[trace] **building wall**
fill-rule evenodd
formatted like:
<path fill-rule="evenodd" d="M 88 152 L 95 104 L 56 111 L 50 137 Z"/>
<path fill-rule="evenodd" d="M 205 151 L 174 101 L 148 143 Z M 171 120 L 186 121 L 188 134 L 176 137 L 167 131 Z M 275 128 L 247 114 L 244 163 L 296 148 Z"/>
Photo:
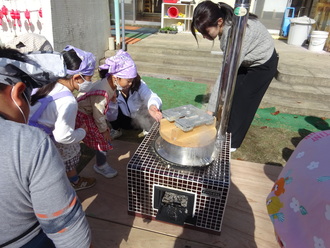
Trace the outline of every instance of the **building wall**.
<path fill-rule="evenodd" d="M 12 9 L 20 11 L 20 22 L 21 26 L 8 15 L 8 20 L 4 16 L 0 30 L 0 36 L 1 42 L 5 44 L 18 35 L 29 32 L 44 35 L 52 45 L 55 51 L 60 51 L 68 44 L 72 45 L 84 50 L 92 52 L 99 60 L 104 57 L 104 52 L 109 48 L 110 26 L 109 0 L 28 0 L 30 1 L 22 0 L 2 0 L 3 4 L 9 9 L 9 14 Z M 30 11 L 30 26 L 24 15 L 26 9 Z M 42 9 L 42 17 L 39 16 L 39 9 Z"/>
<path fill-rule="evenodd" d="M 98 59 L 98 60 L 104 57 L 104 52 L 108 50 L 110 33 L 110 16 L 108 0 L 52 0 L 51 7 L 53 15 L 52 16 L 54 41 L 54 49 L 59 50 L 63 49 L 68 44 L 75 46 L 79 48 L 93 53 Z"/>

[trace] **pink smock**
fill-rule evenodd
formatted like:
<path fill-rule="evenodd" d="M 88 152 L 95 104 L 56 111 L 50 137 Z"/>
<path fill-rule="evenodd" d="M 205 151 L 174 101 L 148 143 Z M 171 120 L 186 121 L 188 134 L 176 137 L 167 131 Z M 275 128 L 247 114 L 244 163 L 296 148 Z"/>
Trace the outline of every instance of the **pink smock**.
<path fill-rule="evenodd" d="M 309 134 L 298 145 L 280 174 L 271 191 L 267 198 L 267 210 L 274 226 L 275 234 L 281 247 L 290 248 L 301 248 L 305 247 L 314 248 L 323 248 L 330 247 L 330 130 Z"/>

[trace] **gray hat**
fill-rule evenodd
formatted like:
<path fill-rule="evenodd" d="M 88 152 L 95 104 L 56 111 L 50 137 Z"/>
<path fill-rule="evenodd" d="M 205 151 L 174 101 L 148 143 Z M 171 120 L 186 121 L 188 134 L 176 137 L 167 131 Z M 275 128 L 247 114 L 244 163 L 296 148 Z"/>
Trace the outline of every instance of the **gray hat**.
<path fill-rule="evenodd" d="M 18 82 L 23 82 L 27 85 L 28 91 L 28 98 L 33 88 L 39 88 L 46 84 L 57 81 L 60 78 L 66 76 L 66 67 L 63 58 L 61 54 L 57 52 L 33 52 L 26 55 L 28 60 L 25 62 L 17 60 L 4 57 L 0 57 L 0 83 L 10 85 L 14 85 Z"/>

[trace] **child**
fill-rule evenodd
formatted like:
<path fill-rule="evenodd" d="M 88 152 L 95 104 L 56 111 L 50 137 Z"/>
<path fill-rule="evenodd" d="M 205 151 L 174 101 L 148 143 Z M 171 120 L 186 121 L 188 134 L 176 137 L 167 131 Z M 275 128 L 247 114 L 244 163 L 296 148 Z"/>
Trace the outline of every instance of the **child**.
<path fill-rule="evenodd" d="M 16 50 L 0 47 L 0 159 L 1 163 L 0 170 L 2 177 L 0 181 L 0 247 L 45 247 L 49 248 L 58 247 L 77 248 L 75 247 L 86 248 L 91 247 L 91 232 L 86 218 L 76 194 L 66 176 L 63 162 L 50 138 L 42 130 L 26 125 L 29 114 L 29 101 L 32 88 L 39 87 L 54 81 L 59 77 L 65 76 L 65 69 L 62 56 L 56 53 L 50 53 L 44 54 L 36 53 L 25 55 Z M 38 65 L 34 60 L 46 62 Z M 54 69 L 53 64 L 59 70 Z"/>
<path fill-rule="evenodd" d="M 107 114 L 107 118 L 110 122 L 112 128 L 110 133 L 113 139 L 120 137 L 123 134 L 120 128 L 127 129 L 131 129 L 140 128 L 144 130 L 144 132 L 149 130 L 154 122 L 155 121 L 159 122 L 162 118 L 162 114 L 160 110 L 162 102 L 158 95 L 150 90 L 146 83 L 137 74 L 132 83 L 127 85 L 127 87 L 117 87 L 117 98 L 115 102 L 111 102 Z M 100 76 L 104 77 L 112 62 L 107 58 L 104 65 L 100 66 Z"/>
<path fill-rule="evenodd" d="M 330 196 L 329 192 L 330 184 L 330 169 L 329 165 L 330 155 L 329 151 L 330 143 L 330 130 L 325 130 L 310 134 L 303 139 L 298 145 L 283 168 L 266 200 L 267 210 L 270 218 L 274 227 L 275 234 L 280 247 L 290 248 L 305 247 L 329 247 L 330 241 L 329 231 L 330 229 Z"/>
<path fill-rule="evenodd" d="M 266 28 L 258 19 L 255 15 L 249 13 L 249 17 L 242 44 L 240 60 L 240 66 L 238 70 L 231 111 L 228 126 L 228 132 L 232 133 L 231 147 L 233 151 L 240 147 L 243 141 L 261 101 L 269 85 L 277 71 L 278 57 L 274 47 L 274 43 L 273 39 Z M 219 37 L 221 49 L 225 51 L 233 20 L 234 12 L 233 8 L 227 4 L 220 2 L 217 4 L 211 1 L 202 1 L 195 8 L 191 25 L 191 32 L 197 41 L 195 30 L 198 30 L 206 39 L 213 40 Z M 211 95 L 208 107 L 208 111 L 214 113 L 216 109 L 216 102 L 220 87 L 220 80 L 217 80 Z"/>
<path fill-rule="evenodd" d="M 95 67 L 95 58 L 92 53 L 86 52 L 72 46 L 68 45 L 62 53 L 67 67 L 67 76 L 58 80 L 57 82 L 49 84 L 37 90 L 32 97 L 30 119 L 29 124 L 41 128 L 52 137 L 65 163 L 67 175 L 72 185 L 76 191 L 89 188 L 95 185 L 95 178 L 91 178 L 81 177 L 77 175 L 76 167 L 79 161 L 80 155 L 80 141 L 86 136 L 86 127 L 79 128 L 75 129 L 75 121 L 78 109 L 78 105 L 76 100 L 72 93 L 75 89 L 81 92 L 87 92 L 92 86 L 91 78 L 93 75 Z"/>
<path fill-rule="evenodd" d="M 137 76 L 136 67 L 132 59 L 128 53 L 122 50 L 119 50 L 116 55 L 107 59 L 107 63 L 109 66 L 107 76 L 96 82 L 90 91 L 85 94 L 78 97 L 78 104 L 77 127 L 81 127 L 84 123 L 87 126 L 88 130 L 87 134 L 83 141 L 88 146 L 96 151 L 96 163 L 93 168 L 98 173 L 108 178 L 116 177 L 117 173 L 118 172 L 107 163 L 107 151 L 112 149 L 110 142 L 111 140 L 110 131 L 107 124 L 106 115 L 110 101 L 115 101 L 116 96 L 115 89 L 122 87 L 126 87 L 133 82 L 133 79 Z"/>

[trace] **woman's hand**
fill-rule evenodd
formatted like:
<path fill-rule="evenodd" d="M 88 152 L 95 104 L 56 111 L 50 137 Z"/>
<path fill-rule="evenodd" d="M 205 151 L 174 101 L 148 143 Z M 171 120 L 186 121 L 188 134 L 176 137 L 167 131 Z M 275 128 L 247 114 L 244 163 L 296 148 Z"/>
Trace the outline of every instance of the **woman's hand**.
<path fill-rule="evenodd" d="M 151 105 L 149 108 L 149 113 L 158 123 L 162 118 L 162 114 L 158 108 L 154 105 Z"/>

